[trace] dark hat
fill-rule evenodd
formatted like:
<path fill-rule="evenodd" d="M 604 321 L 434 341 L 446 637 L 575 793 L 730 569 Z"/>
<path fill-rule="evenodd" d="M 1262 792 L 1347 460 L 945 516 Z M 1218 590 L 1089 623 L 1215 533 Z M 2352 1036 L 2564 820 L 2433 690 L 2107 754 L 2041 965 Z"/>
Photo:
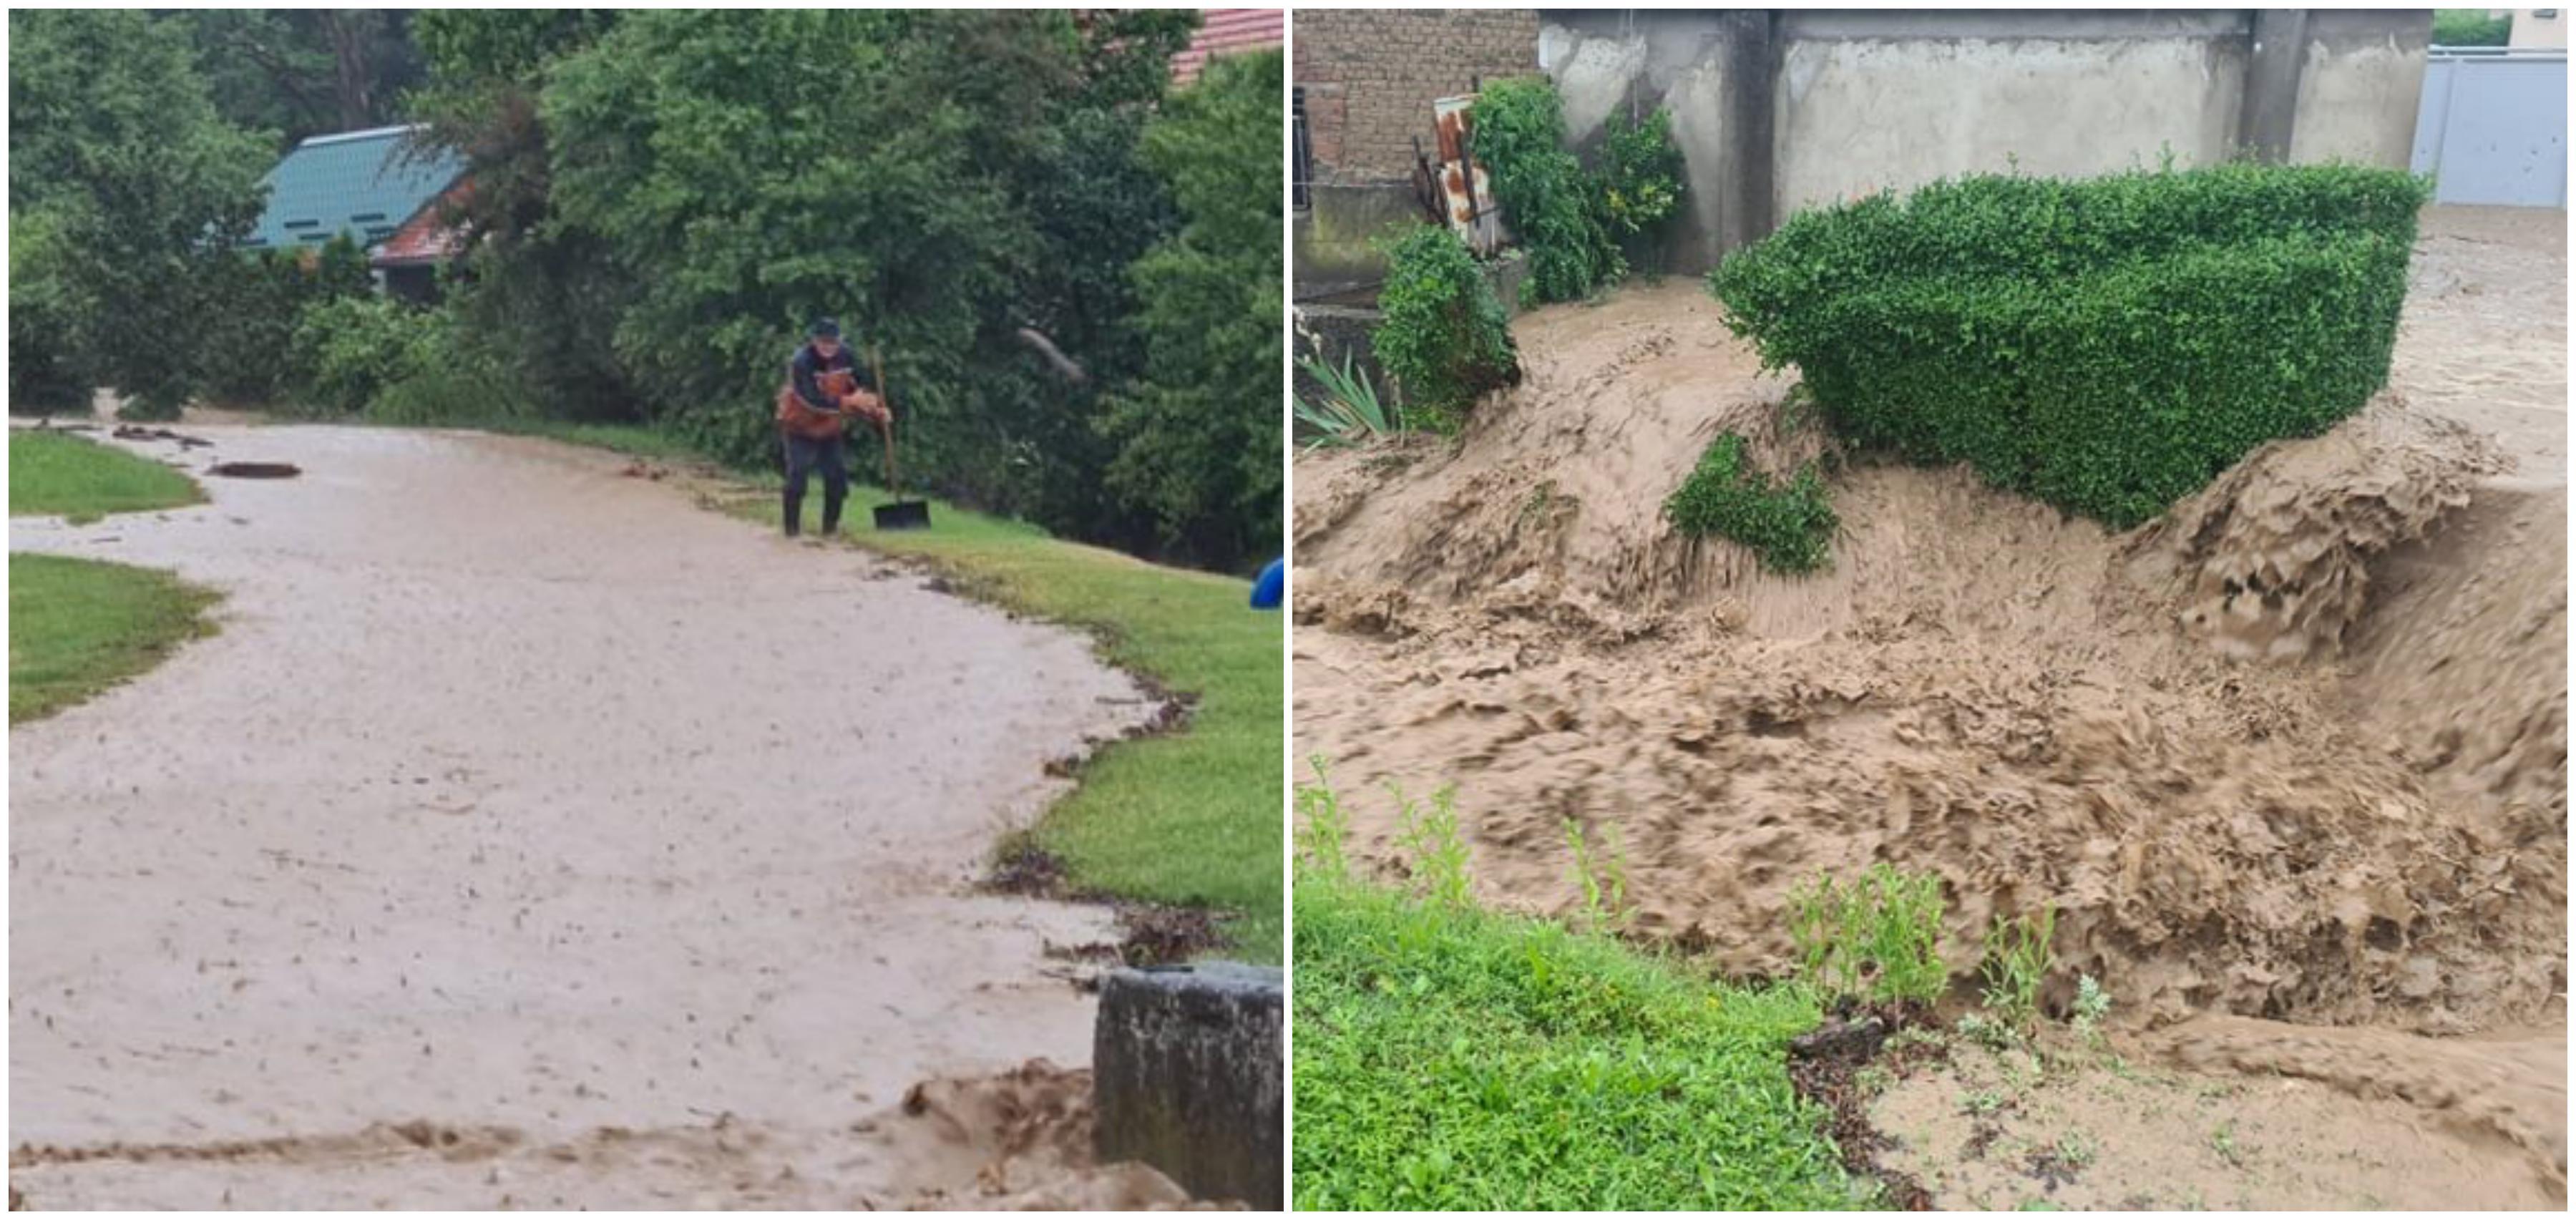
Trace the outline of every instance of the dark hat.
<path fill-rule="evenodd" d="M 835 319 L 828 317 L 821 317 L 816 319 L 808 326 L 808 338 L 828 338 L 837 339 L 841 337 L 841 327 Z"/>

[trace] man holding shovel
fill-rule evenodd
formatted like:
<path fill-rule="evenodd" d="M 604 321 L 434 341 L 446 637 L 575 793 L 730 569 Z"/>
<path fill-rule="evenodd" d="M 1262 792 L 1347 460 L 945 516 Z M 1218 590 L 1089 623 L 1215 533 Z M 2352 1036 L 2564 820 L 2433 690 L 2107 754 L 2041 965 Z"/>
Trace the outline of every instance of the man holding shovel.
<path fill-rule="evenodd" d="M 845 429 L 850 418 L 865 418 L 884 429 L 892 416 L 874 386 L 866 383 L 833 318 L 818 318 L 790 362 L 788 383 L 779 393 L 777 409 L 784 458 L 783 527 L 788 538 L 800 535 L 801 505 L 810 472 L 820 472 L 825 487 L 821 531 L 826 536 L 836 532 L 849 484 Z"/>

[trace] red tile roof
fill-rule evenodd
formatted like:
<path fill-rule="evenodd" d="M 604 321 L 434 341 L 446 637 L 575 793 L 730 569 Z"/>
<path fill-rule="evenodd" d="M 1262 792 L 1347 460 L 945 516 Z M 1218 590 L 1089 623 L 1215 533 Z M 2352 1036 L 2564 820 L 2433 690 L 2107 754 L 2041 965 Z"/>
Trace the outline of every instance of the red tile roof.
<path fill-rule="evenodd" d="M 1217 55 L 1284 46 L 1284 9 L 1212 9 L 1203 11 L 1203 22 L 1189 46 L 1172 58 L 1173 85 L 1185 85 L 1193 82 L 1204 64 Z"/>
<path fill-rule="evenodd" d="M 445 192 L 425 204 L 372 252 L 371 265 L 382 267 L 444 263 L 462 251 L 462 233 L 444 223 L 448 204 L 461 198 L 470 186 L 470 179 L 461 179 Z"/>

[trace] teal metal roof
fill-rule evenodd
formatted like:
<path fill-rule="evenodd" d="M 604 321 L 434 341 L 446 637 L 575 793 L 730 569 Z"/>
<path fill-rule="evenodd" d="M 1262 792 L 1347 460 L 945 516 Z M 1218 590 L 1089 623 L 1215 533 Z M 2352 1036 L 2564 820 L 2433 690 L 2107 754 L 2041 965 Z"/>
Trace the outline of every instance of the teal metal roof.
<path fill-rule="evenodd" d="M 365 248 L 381 243 L 464 172 L 463 160 L 445 151 L 420 155 L 405 145 L 411 127 L 392 127 L 308 138 L 280 162 L 264 181 L 270 190 L 265 211 L 244 246 L 255 248 L 286 248 L 321 244 L 345 230 Z"/>

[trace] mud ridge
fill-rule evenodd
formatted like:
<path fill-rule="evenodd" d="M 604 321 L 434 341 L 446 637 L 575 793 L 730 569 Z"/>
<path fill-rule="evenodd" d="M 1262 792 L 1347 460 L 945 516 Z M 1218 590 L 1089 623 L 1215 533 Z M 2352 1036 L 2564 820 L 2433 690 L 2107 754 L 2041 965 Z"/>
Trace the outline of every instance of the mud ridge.
<path fill-rule="evenodd" d="M 1638 934 L 1693 950 L 1735 977 L 1779 977 L 1792 962 L 1782 914 L 1800 881 L 1889 862 L 1942 880 L 1954 1001 L 1973 1000 L 1976 944 L 1992 920 L 2057 908 L 2057 964 L 2039 1006 L 2063 1017 L 2084 973 L 2115 993 L 2114 1024 L 2140 1033 L 2227 1016 L 2283 1041 L 2210 1060 L 2233 1072 L 2298 1061 L 2301 1030 L 2360 1027 L 2431 1063 L 2504 1029 L 2536 1028 L 2563 1044 L 2567 932 L 2564 248 L 2545 218 L 2474 216 L 2477 233 L 2515 231 L 2521 248 L 2450 235 L 2464 221 L 2437 208 L 2428 217 L 2389 390 L 2327 433 L 2267 444 L 2149 526 L 2121 534 L 1986 487 L 1967 470 L 1904 467 L 1824 447 L 1805 403 L 1730 336 L 1697 285 L 1669 285 L 1515 319 L 1525 382 L 1485 402 L 1454 442 L 1299 456 L 1293 617 L 1297 754 L 1323 757 L 1351 815 L 1351 855 L 1366 868 L 1401 868 L 1391 784 L 1416 793 L 1454 784 L 1478 900 L 1547 916 L 1580 909 L 1565 828 L 1619 833 Z M 1770 576 L 1731 542 L 1677 538 L 1660 503 L 1722 432 L 1742 433 L 1767 470 L 1827 458 L 1841 528 L 1826 571 L 1800 580 Z M 2410 1073 L 2395 1050 L 2314 1069 L 2437 1117 L 2442 1130 L 2518 1141 L 2563 1178 L 2564 1109 L 2538 1100 L 2493 1123 Z"/>

